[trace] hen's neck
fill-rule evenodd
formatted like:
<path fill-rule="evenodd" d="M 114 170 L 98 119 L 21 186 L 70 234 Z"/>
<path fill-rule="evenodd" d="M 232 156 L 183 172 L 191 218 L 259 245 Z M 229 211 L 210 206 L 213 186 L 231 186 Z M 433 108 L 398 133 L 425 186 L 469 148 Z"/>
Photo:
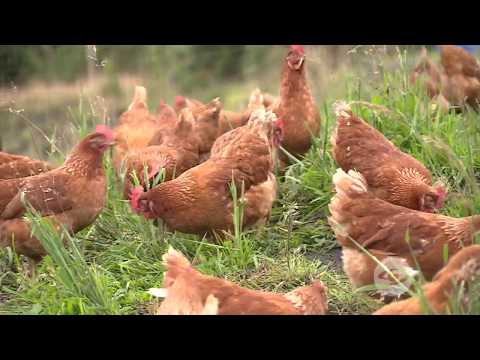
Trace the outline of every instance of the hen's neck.
<path fill-rule="evenodd" d="M 414 195 L 414 201 L 422 194 L 429 191 L 431 187 L 428 184 L 429 180 L 417 171 L 417 170 L 410 168 L 406 168 L 399 170 L 398 177 L 395 183 L 395 186 L 392 192 L 393 197 L 399 200 Z"/>
<path fill-rule="evenodd" d="M 466 218 L 467 227 L 471 230 L 473 235 L 474 235 L 479 232 L 480 232 L 480 215 L 476 215 Z"/>
<path fill-rule="evenodd" d="M 282 72 L 280 94 L 282 102 L 297 101 L 298 97 L 303 97 L 302 102 L 307 101 L 313 101 L 310 89 L 307 82 L 306 71 L 306 65 L 304 64 L 302 68 L 298 71 L 290 69 L 287 63 L 285 62 Z"/>
<path fill-rule="evenodd" d="M 480 232 L 480 215 L 470 216 L 472 217 L 460 218 L 452 218 L 445 216 L 440 216 L 440 220 L 443 222 L 442 226 L 443 230 L 449 238 L 449 241 L 456 241 L 463 242 L 463 245 L 469 245 L 469 243 L 472 239 L 473 236 Z"/>
<path fill-rule="evenodd" d="M 67 159 L 64 164 L 64 168 L 66 169 L 67 173 L 74 175 L 87 177 L 91 177 L 104 175 L 103 160 L 103 154 L 92 150 L 87 151 L 73 151 L 71 155 Z"/>

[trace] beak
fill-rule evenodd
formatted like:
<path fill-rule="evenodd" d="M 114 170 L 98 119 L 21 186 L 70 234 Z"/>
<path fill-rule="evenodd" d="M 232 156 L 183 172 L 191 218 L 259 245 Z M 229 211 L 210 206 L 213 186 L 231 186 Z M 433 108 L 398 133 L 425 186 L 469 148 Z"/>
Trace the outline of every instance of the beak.
<path fill-rule="evenodd" d="M 304 62 L 305 58 L 306 57 L 302 57 L 300 61 L 296 67 L 294 68 L 297 70 L 299 70 L 302 66 Z"/>

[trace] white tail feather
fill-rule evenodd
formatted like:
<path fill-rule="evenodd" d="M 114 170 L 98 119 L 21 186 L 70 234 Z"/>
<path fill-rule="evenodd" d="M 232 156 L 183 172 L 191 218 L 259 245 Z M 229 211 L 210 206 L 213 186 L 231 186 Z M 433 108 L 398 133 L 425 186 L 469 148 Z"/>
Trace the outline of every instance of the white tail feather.
<path fill-rule="evenodd" d="M 335 186 L 336 192 L 340 194 L 345 192 L 364 193 L 368 191 L 367 183 L 364 177 L 358 172 L 353 170 L 349 170 L 347 175 L 340 167 L 333 176 L 333 182 Z"/>
<path fill-rule="evenodd" d="M 166 254 L 164 254 L 162 258 L 164 266 L 168 266 L 168 262 L 172 262 L 174 264 L 178 266 L 179 265 L 186 267 L 190 267 L 190 263 L 188 260 L 183 254 L 176 250 L 171 246 L 170 246 Z"/>
<path fill-rule="evenodd" d="M 135 91 L 132 102 L 128 109 L 129 110 L 130 110 L 136 105 L 140 103 L 146 105 L 147 93 L 147 91 L 145 87 L 140 86 L 136 86 L 135 89 Z"/>
<path fill-rule="evenodd" d="M 338 117 L 348 117 L 350 116 L 351 108 L 349 104 L 347 102 L 343 101 L 337 101 L 333 104 L 335 115 Z"/>
<path fill-rule="evenodd" d="M 205 303 L 205 307 L 201 313 L 201 315 L 218 315 L 219 307 L 219 300 L 212 294 L 210 294 L 207 298 Z"/>
<path fill-rule="evenodd" d="M 264 104 L 264 97 L 260 89 L 256 88 L 252 93 L 249 100 L 248 108 L 251 109 L 263 108 L 264 107 L 263 102 Z"/>
<path fill-rule="evenodd" d="M 159 298 L 166 298 L 168 294 L 168 289 L 162 288 L 152 288 L 148 290 L 148 293 L 153 296 Z"/>

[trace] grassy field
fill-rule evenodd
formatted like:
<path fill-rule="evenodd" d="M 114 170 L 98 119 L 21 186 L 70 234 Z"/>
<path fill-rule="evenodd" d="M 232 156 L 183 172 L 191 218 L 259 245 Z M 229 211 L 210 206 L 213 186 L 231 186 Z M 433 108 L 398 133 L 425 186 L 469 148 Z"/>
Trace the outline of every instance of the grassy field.
<path fill-rule="evenodd" d="M 308 283 L 313 279 L 321 279 L 329 288 L 329 306 L 331 314 L 369 314 L 381 306 L 380 302 L 369 297 L 365 291 L 353 291 L 342 269 L 339 252 L 334 235 L 327 222 L 328 205 L 333 193 L 332 176 L 336 167 L 331 155 L 329 137 L 335 122 L 332 105 L 335 100 L 362 101 L 371 104 L 354 106 L 354 111 L 381 131 L 399 147 L 419 159 L 431 170 L 434 177 L 448 184 L 449 196 L 443 213 L 455 217 L 472 215 L 480 211 L 480 193 L 477 181 L 480 171 L 480 119 L 477 113 L 446 114 L 432 108 L 422 90 L 408 85 L 408 61 L 405 53 L 397 53 L 389 66 L 379 65 L 370 77 L 346 70 L 335 81 L 335 90 L 322 92 L 318 102 L 322 117 L 322 132 L 307 156 L 290 167 L 284 177 L 279 178 L 279 193 L 270 222 L 265 228 L 232 234 L 231 239 L 220 245 L 208 243 L 205 239 L 178 233 L 169 233 L 132 213 L 128 203 L 122 199 L 120 181 L 113 172 L 110 163 L 110 155 L 106 156 L 105 163 L 109 180 L 108 205 L 95 224 L 68 240 L 68 250 L 59 245 L 59 237 L 46 224 L 31 215 L 35 233 L 50 252 L 33 275 L 22 271 L 25 262 L 9 249 L 0 249 L 0 314 L 146 314 L 155 302 L 147 292 L 150 287 L 160 287 L 163 270 L 161 257 L 170 245 L 186 254 L 202 272 L 228 279 L 248 288 L 285 292 Z M 99 120 L 98 114 L 85 98 L 78 105 L 65 112 L 71 120 L 69 127 L 73 139 L 83 137 Z M 480 314 L 480 301 L 472 301 L 469 310 L 454 306 L 455 312 Z M 51 157 L 58 162 L 64 157 L 50 144 Z M 238 103 L 226 97 L 228 103 Z"/>

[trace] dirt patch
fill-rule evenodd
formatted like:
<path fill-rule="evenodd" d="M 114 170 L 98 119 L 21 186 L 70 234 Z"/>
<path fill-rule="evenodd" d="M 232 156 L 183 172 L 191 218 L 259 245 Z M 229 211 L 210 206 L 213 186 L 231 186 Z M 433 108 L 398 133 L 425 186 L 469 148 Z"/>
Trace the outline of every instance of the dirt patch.
<path fill-rule="evenodd" d="M 335 248 L 327 253 L 314 252 L 310 252 L 304 255 L 310 260 L 318 260 L 325 264 L 329 266 L 333 269 L 338 272 L 343 272 L 342 249 L 340 248 Z"/>

